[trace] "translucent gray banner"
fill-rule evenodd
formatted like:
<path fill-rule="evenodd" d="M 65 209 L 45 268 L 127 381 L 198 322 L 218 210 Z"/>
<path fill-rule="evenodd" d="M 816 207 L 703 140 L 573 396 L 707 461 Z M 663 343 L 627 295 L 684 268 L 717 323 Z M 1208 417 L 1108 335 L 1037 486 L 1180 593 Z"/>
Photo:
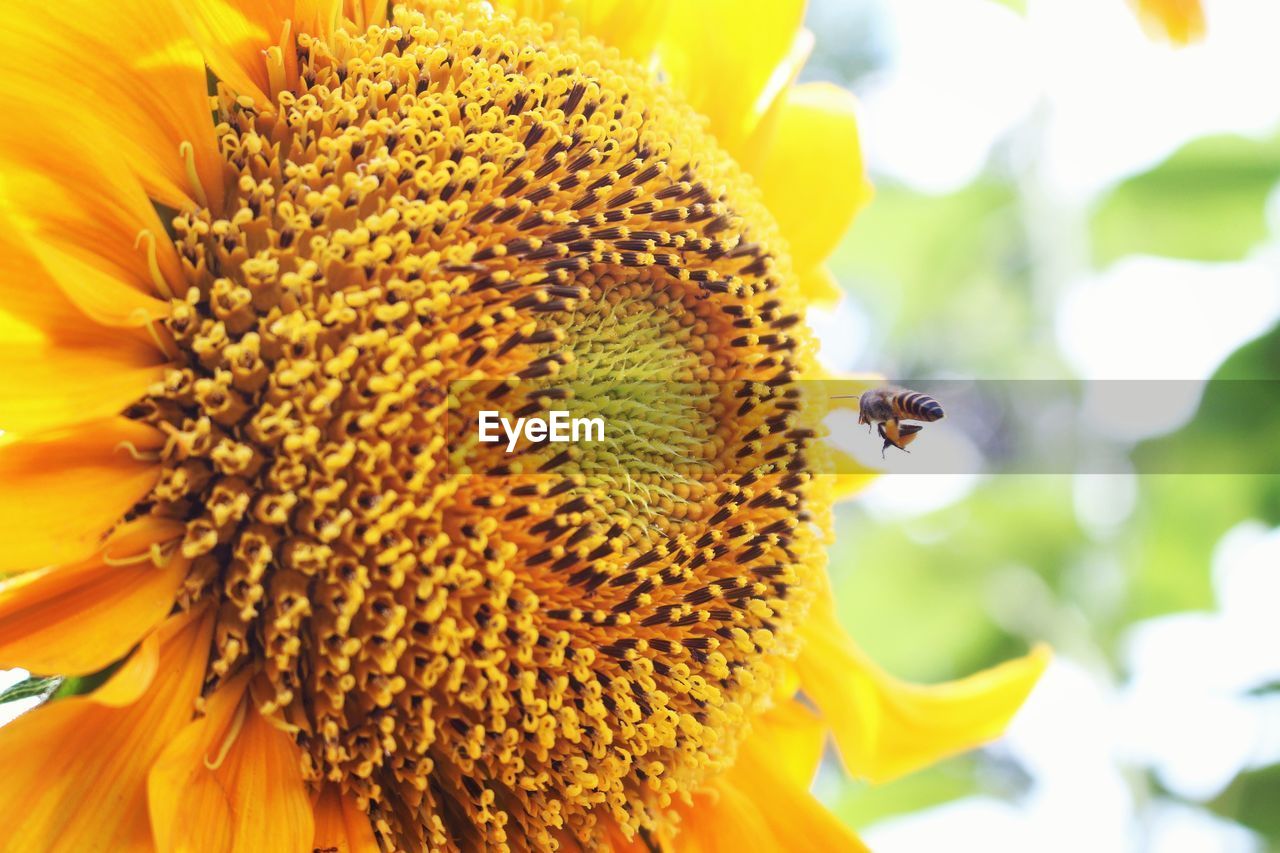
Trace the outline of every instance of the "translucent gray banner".
<path fill-rule="evenodd" d="M 1064 381 L 1053 380 L 871 380 L 593 383 L 515 380 L 460 382 L 448 386 L 448 460 L 452 468 L 492 476 L 578 473 L 637 483 L 681 476 L 696 468 L 702 476 L 737 475 L 760 468 L 824 474 L 856 474 L 871 471 L 910 474 L 1280 474 L 1280 380 L 1150 380 Z"/>

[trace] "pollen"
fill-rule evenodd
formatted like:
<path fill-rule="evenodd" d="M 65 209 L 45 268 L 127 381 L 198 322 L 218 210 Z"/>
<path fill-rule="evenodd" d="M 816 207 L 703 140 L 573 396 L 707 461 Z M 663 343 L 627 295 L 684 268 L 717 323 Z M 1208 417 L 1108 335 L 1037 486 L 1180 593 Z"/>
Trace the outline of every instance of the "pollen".
<path fill-rule="evenodd" d="M 166 434 L 158 486 L 134 511 L 184 522 L 181 553 L 192 562 L 178 606 L 215 601 L 218 615 L 205 693 L 250 670 L 260 710 L 297 739 L 309 783 L 337 783 L 367 811 L 385 849 L 434 850 L 595 848 L 612 829 L 647 838 L 700 783 L 731 762 L 753 714 L 775 694 L 819 575 L 823 516 L 810 473 L 813 431 L 802 428 L 788 387 L 812 358 L 786 250 L 752 183 L 653 74 L 570 28 L 509 19 L 482 5 L 458 11 L 396 9 L 389 24 L 321 40 L 303 33 L 273 104 L 256 104 L 221 84 L 213 101 L 230 188 L 226 209 L 182 212 L 171 223 L 187 279 L 161 332 L 179 357 L 163 379 L 129 413 Z M 486 380 L 533 402 L 561 397 L 576 415 L 626 420 L 635 427 L 576 453 L 548 446 L 477 451 L 457 464 L 466 436 L 451 383 Z"/>

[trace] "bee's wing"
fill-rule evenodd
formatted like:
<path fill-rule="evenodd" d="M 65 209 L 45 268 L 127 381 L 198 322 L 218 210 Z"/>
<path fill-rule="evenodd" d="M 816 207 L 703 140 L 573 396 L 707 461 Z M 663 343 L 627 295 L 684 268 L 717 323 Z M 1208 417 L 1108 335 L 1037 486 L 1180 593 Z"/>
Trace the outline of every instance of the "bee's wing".
<path fill-rule="evenodd" d="M 899 424 L 899 439 L 897 445 L 899 448 L 905 450 L 906 446 L 916 439 L 923 426 L 916 424 Z"/>

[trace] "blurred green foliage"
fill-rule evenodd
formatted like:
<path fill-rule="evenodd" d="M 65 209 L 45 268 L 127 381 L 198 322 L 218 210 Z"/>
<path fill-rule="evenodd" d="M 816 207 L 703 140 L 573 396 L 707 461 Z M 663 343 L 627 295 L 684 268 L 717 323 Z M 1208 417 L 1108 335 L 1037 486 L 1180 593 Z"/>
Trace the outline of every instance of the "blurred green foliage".
<path fill-rule="evenodd" d="M 1280 840 L 1280 786 L 1280 764 L 1243 773 L 1221 794 L 1209 805 L 1212 810 L 1253 829 L 1269 839 Z"/>
<path fill-rule="evenodd" d="M 1242 520 L 1252 518 L 1280 526 L 1280 479 L 1269 472 L 1249 476 L 1204 474 L 1193 477 L 1155 476 L 1142 478 L 1143 498 L 1135 525 L 1143 545 L 1133 567 L 1145 594 L 1133 613 L 1137 619 L 1174 610 L 1203 608 L 1210 605 L 1206 574 L 1212 550 L 1223 534 Z M 1195 417 L 1178 432 L 1146 442 L 1134 450 L 1134 460 L 1144 468 L 1168 467 L 1168 460 L 1194 456 L 1207 469 L 1219 460 L 1228 471 L 1250 466 L 1260 472 L 1280 471 L 1280 393 L 1280 331 L 1280 326 L 1238 350 L 1217 370 L 1207 387 Z"/>
<path fill-rule="evenodd" d="M 1280 144 L 1275 140 L 1252 140 L 1236 136 L 1219 136 L 1199 139 L 1189 143 L 1155 168 L 1123 182 L 1102 199 L 1092 221 L 1092 237 L 1096 263 L 1102 265 L 1128 254 L 1146 254 L 1205 261 L 1237 260 L 1243 257 L 1267 235 L 1265 204 L 1280 177 Z"/>
<path fill-rule="evenodd" d="M 865 827 L 875 821 L 915 812 L 921 809 L 939 805 L 975 793 L 979 787 L 976 770 L 977 760 L 969 756 L 961 756 L 889 784 L 875 787 L 854 785 L 846 785 L 832 805 L 835 812 L 852 827 Z"/>
<path fill-rule="evenodd" d="M 1280 524 L 1280 477 L 1264 475 L 1280 470 L 1280 385 L 1280 325 L 1244 346 L 1225 361 L 1207 386 L 1196 417 L 1178 433 L 1149 442 L 1135 451 L 1135 458 L 1143 465 L 1160 466 L 1167 460 L 1194 455 L 1206 468 L 1221 460 L 1224 466 L 1243 458 L 1247 468 L 1264 473 L 1248 478 L 1228 478 L 1228 493 L 1223 495 L 1234 511 L 1252 510 L 1254 515 L 1272 525 Z"/>
<path fill-rule="evenodd" d="M 897 520 L 878 517 L 857 501 L 840 507 L 830 565 L 841 617 L 873 657 L 899 676 L 926 682 L 958 677 L 1025 651 L 1029 639 L 1047 639 L 1063 654 L 1088 663 L 1116 684 L 1126 679 L 1121 655 L 1125 633 L 1142 619 L 1215 607 L 1209 569 L 1215 548 L 1225 532 L 1249 518 L 1280 525 L 1280 476 L 1208 475 L 1138 476 L 1132 508 L 1108 526 L 1080 521 L 1078 483 L 1072 476 L 997 476 L 978 481 L 967 495 L 937 510 Z M 1062 293 L 1038 276 L 1030 209 L 1018 177 L 989 174 L 947 195 L 929 195 L 879 179 L 876 198 L 834 256 L 833 268 L 854 305 L 870 317 L 872 362 L 848 366 L 896 377 L 1067 378 L 1072 376 L 1058 349 L 1053 312 Z M 1089 224 L 1095 270 L 1133 252 L 1205 260 L 1242 259 L 1268 238 L 1265 204 L 1280 178 L 1280 144 L 1223 137 L 1195 141 L 1149 172 L 1124 181 L 1100 201 Z M 1160 460 L 1195 453 L 1237 471 L 1256 459 L 1259 470 L 1280 471 L 1280 394 L 1261 403 L 1243 420 L 1227 386 L 1210 385 L 1194 419 L 1176 432 L 1135 446 L 1134 463 L 1158 470 Z M 985 754 L 957 758 L 877 789 L 828 779 L 828 799 L 843 818 L 858 827 L 972 794 L 1015 795 L 1028 781 Z M 1245 773 L 1207 808 L 1260 832 L 1280 849 L 1280 767 Z M 1280 327 L 1234 353 L 1214 379 L 1280 379 Z"/>
<path fill-rule="evenodd" d="M 1030 257 L 1014 186 L 1006 182 L 986 178 L 950 195 L 931 196 L 881 181 L 874 201 L 862 214 L 831 262 L 852 298 L 875 319 L 872 348 L 882 359 L 873 369 L 894 376 L 970 375 L 991 378 L 1053 378 L 1065 375 L 1055 350 L 1044 345 L 1045 330 L 1035 315 L 1039 308 L 1029 286 Z"/>
<path fill-rule="evenodd" d="M 1026 570 L 1038 571 L 1050 588 L 1060 585 L 1083 543 L 1073 513 L 1068 477 L 1021 476 L 988 481 L 962 500 L 922 517 L 898 523 L 882 523 L 861 512 L 856 503 L 840 507 L 837 541 L 831 553 L 831 571 L 844 623 L 856 627 L 857 635 L 871 654 L 897 675 L 931 682 L 957 676 L 1024 650 L 1026 645 L 999 628 L 991 618 L 992 585 Z"/>

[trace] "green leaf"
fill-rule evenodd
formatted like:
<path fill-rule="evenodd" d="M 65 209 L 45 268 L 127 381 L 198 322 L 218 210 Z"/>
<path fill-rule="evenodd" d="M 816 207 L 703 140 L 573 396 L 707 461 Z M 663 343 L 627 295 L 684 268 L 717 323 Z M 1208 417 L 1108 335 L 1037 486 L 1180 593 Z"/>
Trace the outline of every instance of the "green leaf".
<path fill-rule="evenodd" d="M 1237 777 L 1226 790 L 1208 805 L 1211 810 L 1255 830 L 1270 839 L 1280 839 L 1280 810 L 1275 807 L 1280 800 L 1280 764 L 1244 773 Z"/>
<path fill-rule="evenodd" d="M 32 676 L 12 685 L 0 693 L 0 704 L 34 698 L 43 699 L 47 698 L 58 689 L 63 681 L 61 677 L 50 677 Z"/>
<path fill-rule="evenodd" d="M 1206 261 L 1239 260 L 1268 235 L 1265 213 L 1266 200 L 1280 178 L 1280 143 L 1276 140 L 1256 141 L 1234 135 L 1202 138 L 1186 145 L 1154 169 L 1123 182 L 1103 199 L 1091 223 L 1096 262 L 1103 265 L 1128 254 L 1145 254 Z"/>

